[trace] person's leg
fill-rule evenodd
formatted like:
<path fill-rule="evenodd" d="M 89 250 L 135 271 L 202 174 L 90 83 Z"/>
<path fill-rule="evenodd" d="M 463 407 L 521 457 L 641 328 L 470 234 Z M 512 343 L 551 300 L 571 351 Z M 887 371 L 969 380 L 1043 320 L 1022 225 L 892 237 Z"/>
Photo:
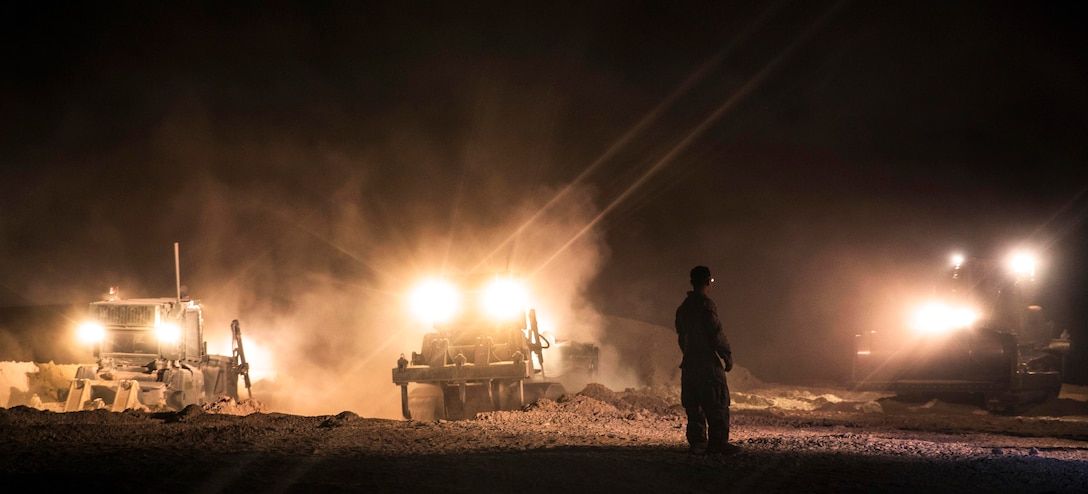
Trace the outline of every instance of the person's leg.
<path fill-rule="evenodd" d="M 701 453 L 706 451 L 708 444 L 708 433 L 706 417 L 701 407 L 686 408 L 688 422 L 686 432 L 686 437 L 690 446 L 691 451 L 695 453 Z"/>
<path fill-rule="evenodd" d="M 708 426 L 708 450 L 720 449 L 727 445 L 729 440 L 729 408 L 716 403 L 712 408 L 708 408 L 705 413 Z"/>
<path fill-rule="evenodd" d="M 691 379 L 682 379 L 681 388 L 681 402 L 685 409 L 687 420 L 686 437 L 692 452 L 697 453 L 705 452 L 708 442 L 707 419 L 703 410 L 704 394 L 698 381 Z"/>
<path fill-rule="evenodd" d="M 736 447 L 729 444 L 730 423 L 730 412 L 729 408 L 730 402 L 727 385 L 723 382 L 714 385 L 705 408 L 705 413 L 708 424 L 708 445 L 707 452 L 712 453 L 725 453 L 732 452 Z"/>

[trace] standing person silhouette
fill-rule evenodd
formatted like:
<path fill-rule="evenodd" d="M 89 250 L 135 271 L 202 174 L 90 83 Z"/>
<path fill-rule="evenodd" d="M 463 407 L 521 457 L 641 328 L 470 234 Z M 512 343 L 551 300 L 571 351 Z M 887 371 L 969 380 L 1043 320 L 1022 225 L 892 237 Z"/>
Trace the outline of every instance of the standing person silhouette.
<path fill-rule="evenodd" d="M 733 366 L 732 352 L 719 318 L 715 304 L 708 295 L 714 280 L 708 267 L 699 265 L 690 271 L 691 290 L 676 311 L 675 322 L 679 345 L 683 355 L 681 366 L 681 401 L 687 416 L 686 437 L 692 454 L 731 454 L 740 449 L 729 443 L 730 400 L 726 374 Z"/>

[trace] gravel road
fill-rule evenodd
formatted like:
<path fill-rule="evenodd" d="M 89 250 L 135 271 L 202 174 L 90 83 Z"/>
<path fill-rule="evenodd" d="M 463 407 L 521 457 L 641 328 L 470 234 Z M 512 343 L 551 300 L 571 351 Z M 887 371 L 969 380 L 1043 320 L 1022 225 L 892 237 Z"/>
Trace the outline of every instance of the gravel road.
<path fill-rule="evenodd" d="M 21 406 L 0 410 L 0 473 L 7 486 L 26 485 L 38 490 L 89 489 L 116 492 L 449 492 L 978 492 L 1088 492 L 1088 413 L 1082 401 L 1060 399 L 1035 416 L 996 416 L 966 405 L 939 403 L 900 403 L 885 397 L 869 402 L 828 399 L 812 390 L 733 394 L 732 440 L 743 449 L 732 456 L 689 456 L 683 440 L 684 419 L 674 390 L 612 390 L 593 384 L 582 391 L 515 411 L 489 412 L 470 420 L 447 422 L 406 421 L 361 417 L 349 411 L 327 416 L 296 416 L 263 411 L 260 402 L 226 402 L 169 413 L 87 411 L 60 414 Z M 816 405 L 812 410 L 758 405 L 787 393 Z"/>

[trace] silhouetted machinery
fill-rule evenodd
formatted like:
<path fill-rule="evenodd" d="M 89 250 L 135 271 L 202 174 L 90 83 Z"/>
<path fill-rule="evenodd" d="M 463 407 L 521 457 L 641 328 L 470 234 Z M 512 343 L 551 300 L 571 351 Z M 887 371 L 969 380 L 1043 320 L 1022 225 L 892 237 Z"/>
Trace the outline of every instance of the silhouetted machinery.
<path fill-rule="evenodd" d="M 392 372 L 392 382 L 401 387 L 402 413 L 405 418 L 423 420 L 472 418 L 478 412 L 516 409 L 543 398 L 556 399 L 566 392 L 565 383 L 586 384 L 597 377 L 599 349 L 594 345 L 566 340 L 549 341 L 539 330 L 535 309 L 526 308 L 526 289 L 521 280 L 509 275 L 461 276 L 452 280 L 431 280 L 420 286 L 413 299 L 416 310 L 432 323 L 434 331 L 424 335 L 421 352 L 412 352 L 410 360 L 402 354 Z M 553 371 L 545 375 L 545 360 Z"/>
<path fill-rule="evenodd" d="M 1035 261 L 1027 255 L 1019 255 L 1006 262 L 955 256 L 951 270 L 939 281 L 933 300 L 916 309 L 906 331 L 873 331 L 856 337 L 851 386 L 855 389 L 892 391 L 903 397 L 932 397 L 949 396 L 981 398 L 988 410 L 1005 413 L 1018 413 L 1030 406 L 1057 396 L 1061 388 L 1063 360 L 1070 347 L 1068 332 L 1056 333 L 1036 299 Z"/>
<path fill-rule="evenodd" d="M 151 410 L 180 410 L 186 406 L 217 401 L 221 397 L 238 398 L 238 380 L 242 376 L 248 393 L 250 389 L 249 368 L 242 345 L 240 325 L 236 319 L 232 323 L 233 355 L 209 355 L 204 337 L 203 307 L 183 294 L 179 282 L 177 298 L 122 299 L 114 288 L 107 300 L 92 302 L 89 307 L 89 320 L 79 327 L 79 337 L 92 346 L 97 362 L 95 366 L 81 366 L 70 384 L 63 411 L 76 411 L 99 408 L 121 411 L 132 408 L 145 408 Z M 177 260 L 177 248 L 175 244 L 175 264 Z"/>

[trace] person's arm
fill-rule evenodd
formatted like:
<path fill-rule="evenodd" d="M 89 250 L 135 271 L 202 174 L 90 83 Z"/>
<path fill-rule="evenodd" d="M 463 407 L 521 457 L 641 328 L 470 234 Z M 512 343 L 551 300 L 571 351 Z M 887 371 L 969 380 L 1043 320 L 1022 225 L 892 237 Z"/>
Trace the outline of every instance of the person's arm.
<path fill-rule="evenodd" d="M 674 325 L 677 333 L 678 343 L 682 353 L 685 349 L 685 335 L 681 328 L 683 327 L 682 314 L 683 305 L 677 309 L 675 317 Z"/>
<path fill-rule="evenodd" d="M 723 359 L 725 371 L 727 372 L 731 371 L 733 367 L 733 360 L 731 352 L 731 348 L 725 333 L 719 321 L 716 336 L 716 353 Z"/>
<path fill-rule="evenodd" d="M 731 371 L 733 363 L 731 348 L 722 325 L 718 316 L 715 304 L 711 300 L 708 304 L 708 323 L 711 330 L 711 335 L 713 338 L 712 344 L 717 354 L 723 361 L 726 372 Z"/>

